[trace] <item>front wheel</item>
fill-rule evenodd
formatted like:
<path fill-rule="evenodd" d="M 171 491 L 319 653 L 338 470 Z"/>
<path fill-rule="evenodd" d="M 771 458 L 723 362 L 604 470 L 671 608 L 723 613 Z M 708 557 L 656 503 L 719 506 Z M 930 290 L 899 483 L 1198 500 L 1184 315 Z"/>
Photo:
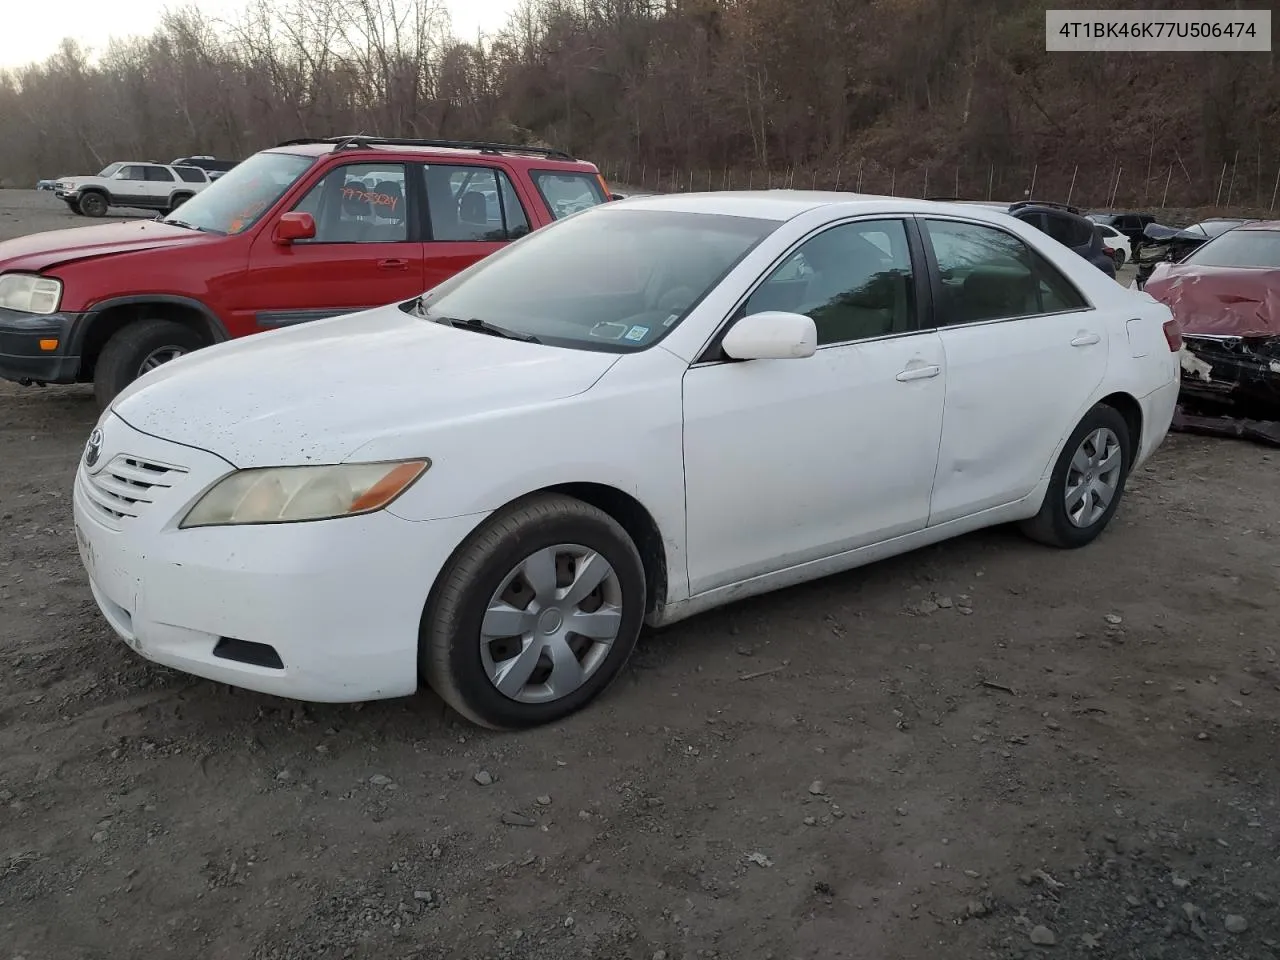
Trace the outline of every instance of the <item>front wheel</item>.
<path fill-rule="evenodd" d="M 96 363 L 94 375 L 95 398 L 102 409 L 106 408 L 115 397 L 137 378 L 161 365 L 205 345 L 200 335 L 188 327 L 170 320 L 148 319 L 129 324 L 113 334 L 104 347 Z"/>
<path fill-rule="evenodd" d="M 1042 507 L 1037 515 L 1022 525 L 1023 532 L 1035 541 L 1061 548 L 1077 548 L 1092 542 L 1107 525 L 1119 506 L 1131 464 L 1131 438 L 1127 422 L 1115 408 L 1100 403 L 1090 410 L 1069 437 L 1054 467 Z"/>
<path fill-rule="evenodd" d="M 65 202 L 69 210 L 75 215 L 83 215 L 78 202 L 79 201 L 69 200 Z"/>
<path fill-rule="evenodd" d="M 105 216 L 109 206 L 105 196 L 97 192 L 90 192 L 81 195 L 79 202 L 80 212 L 89 217 L 98 218 Z"/>
<path fill-rule="evenodd" d="M 498 513 L 469 538 L 438 577 L 422 621 L 419 654 L 420 673 L 442 699 L 472 722 L 495 729 L 522 729 L 554 721 L 575 712 L 599 695 L 620 672 L 638 640 L 646 606 L 646 579 L 641 555 L 624 529 L 606 513 L 572 497 L 547 494 L 527 498 Z"/>

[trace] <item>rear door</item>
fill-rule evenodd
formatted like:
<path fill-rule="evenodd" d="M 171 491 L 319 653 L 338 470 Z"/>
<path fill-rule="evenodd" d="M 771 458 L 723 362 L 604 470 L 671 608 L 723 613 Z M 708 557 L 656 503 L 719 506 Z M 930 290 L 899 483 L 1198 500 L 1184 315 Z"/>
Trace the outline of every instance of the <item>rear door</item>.
<path fill-rule="evenodd" d="M 177 184 L 172 171 L 167 167 L 156 165 L 147 165 L 144 170 L 148 206 L 158 209 L 167 209 L 170 196 Z"/>
<path fill-rule="evenodd" d="M 424 290 L 433 287 L 530 231 L 530 220 L 506 170 L 494 165 L 429 163 L 420 166 L 427 200 L 424 222 Z"/>
<path fill-rule="evenodd" d="M 945 355 L 946 387 L 945 413 L 929 523 L 935 525 L 1018 500 L 1033 491 L 1060 440 L 1073 426 L 1105 375 L 1108 348 L 1106 319 L 1049 260 L 1011 233 L 988 224 L 932 217 L 920 219 L 934 284 L 935 319 Z"/>
<path fill-rule="evenodd" d="M 268 329 L 357 311 L 415 297 L 424 290 L 423 245 L 418 216 L 420 190 L 412 168 L 401 162 L 355 162 L 330 168 L 291 209 L 312 214 L 316 224 L 316 238 L 283 245 L 276 243 L 270 226 L 254 238 L 243 294 L 237 298 L 239 312 L 251 311 L 257 328 Z"/>

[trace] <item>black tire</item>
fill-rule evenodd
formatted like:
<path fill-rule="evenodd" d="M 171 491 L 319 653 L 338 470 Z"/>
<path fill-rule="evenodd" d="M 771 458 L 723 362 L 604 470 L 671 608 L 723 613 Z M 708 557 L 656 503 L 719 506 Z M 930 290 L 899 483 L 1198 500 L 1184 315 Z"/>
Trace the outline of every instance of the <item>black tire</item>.
<path fill-rule="evenodd" d="M 192 194 L 181 193 L 173 196 L 167 209 L 162 210 L 161 215 L 166 216 L 181 206 L 186 202 L 191 199 Z"/>
<path fill-rule="evenodd" d="M 634 648 L 644 620 L 646 604 L 645 568 L 638 550 L 623 528 L 607 513 L 574 498 L 556 494 L 538 494 L 513 503 L 486 522 L 455 553 L 438 578 L 423 614 L 419 645 L 419 674 L 449 706 L 476 724 L 498 730 L 524 729 L 556 721 L 578 710 L 603 692 L 619 674 Z M 601 554 L 616 574 L 621 588 L 621 619 L 617 637 L 599 665 L 576 690 L 559 699 L 540 703 L 520 702 L 501 693 L 490 680 L 481 658 L 480 630 L 486 607 L 505 576 L 527 557 L 541 549 L 558 544 L 578 544 Z"/>
<path fill-rule="evenodd" d="M 116 396 L 141 375 L 143 363 L 156 352 L 172 349 L 187 353 L 206 345 L 204 339 L 192 329 L 170 320 L 160 319 L 146 319 L 128 324 L 114 333 L 106 343 L 96 363 L 94 375 L 95 397 L 100 408 L 105 409 Z"/>
<path fill-rule="evenodd" d="M 82 214 L 89 217 L 98 218 L 105 216 L 108 211 L 109 204 L 106 196 L 98 191 L 89 191 L 81 194 L 78 203 Z"/>
<path fill-rule="evenodd" d="M 1058 548 L 1071 549 L 1082 547 L 1093 541 L 1109 523 L 1122 500 L 1132 461 L 1132 440 L 1127 422 L 1115 408 L 1099 403 L 1088 412 L 1067 440 L 1052 473 L 1044 501 L 1038 514 L 1021 525 L 1022 532 L 1035 541 Z M 1088 436 L 1102 428 L 1109 429 L 1119 441 L 1121 464 L 1116 490 L 1106 510 L 1089 526 L 1076 526 L 1068 516 L 1065 500 L 1072 459 Z"/>
<path fill-rule="evenodd" d="M 1121 249 L 1117 249 L 1115 252 L 1114 258 L 1117 269 L 1122 268 L 1126 261 L 1126 257 L 1125 252 Z"/>
<path fill-rule="evenodd" d="M 78 202 L 69 200 L 70 201 L 65 201 L 68 208 L 74 215 L 82 215 L 82 213 Z"/>

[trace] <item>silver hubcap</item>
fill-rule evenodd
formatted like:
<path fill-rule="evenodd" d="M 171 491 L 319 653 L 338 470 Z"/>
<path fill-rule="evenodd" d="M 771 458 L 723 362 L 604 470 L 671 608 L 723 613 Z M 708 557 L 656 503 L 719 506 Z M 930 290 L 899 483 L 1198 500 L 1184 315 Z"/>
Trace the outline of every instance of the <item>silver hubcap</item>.
<path fill-rule="evenodd" d="M 186 351 L 182 348 L 174 346 L 167 346 L 153 351 L 144 358 L 139 369 L 139 376 L 148 372 L 180 356 L 184 355 Z"/>
<path fill-rule="evenodd" d="M 1118 489 L 1123 458 L 1119 438 L 1110 428 L 1099 428 L 1091 433 L 1083 440 L 1072 458 L 1067 476 L 1064 500 L 1068 518 L 1075 527 L 1087 528 L 1097 522 L 1109 507 Z"/>
<path fill-rule="evenodd" d="M 486 673 L 496 689 L 513 700 L 526 703 L 543 703 L 561 699 L 581 687 L 602 665 L 617 637 L 622 623 L 622 588 L 617 574 L 602 554 L 577 544 L 562 544 L 541 549 L 522 560 L 503 580 L 489 602 L 480 630 L 481 657 Z"/>

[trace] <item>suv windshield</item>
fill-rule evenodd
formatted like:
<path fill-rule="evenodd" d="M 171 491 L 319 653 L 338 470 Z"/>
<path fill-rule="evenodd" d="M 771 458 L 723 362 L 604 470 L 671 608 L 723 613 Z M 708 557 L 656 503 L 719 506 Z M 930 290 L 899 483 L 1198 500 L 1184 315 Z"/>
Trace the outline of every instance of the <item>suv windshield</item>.
<path fill-rule="evenodd" d="M 1268 230 L 1232 230 L 1201 246 L 1186 257 L 1183 262 L 1202 266 L 1275 269 L 1280 267 L 1280 231 Z"/>
<path fill-rule="evenodd" d="M 557 220 L 608 201 L 598 177 L 585 173 L 562 172 L 539 170 L 531 170 L 530 175 L 552 214 Z"/>
<path fill-rule="evenodd" d="M 313 157 L 284 153 L 265 152 L 254 155 L 236 166 L 189 200 L 162 221 L 182 223 L 200 230 L 221 234 L 237 234 L 251 227 L 315 161 Z"/>
<path fill-rule="evenodd" d="M 779 225 L 774 221 L 729 216 L 619 208 L 609 205 L 540 229 L 432 289 L 416 302 L 419 315 L 440 323 L 484 325 L 551 345 L 615 352 L 631 352 L 650 346 L 679 324 L 691 309 L 752 248 Z"/>
<path fill-rule="evenodd" d="M 114 163 L 109 165 L 97 174 L 98 178 L 110 178 L 124 165 L 120 163 Z"/>

